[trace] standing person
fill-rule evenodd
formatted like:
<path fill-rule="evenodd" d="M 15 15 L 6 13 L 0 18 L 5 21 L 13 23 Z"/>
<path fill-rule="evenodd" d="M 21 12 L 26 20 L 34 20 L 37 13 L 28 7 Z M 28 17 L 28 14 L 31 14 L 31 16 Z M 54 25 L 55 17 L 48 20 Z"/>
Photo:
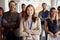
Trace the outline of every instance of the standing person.
<path fill-rule="evenodd" d="M 15 1 L 10 1 L 9 4 L 9 11 L 4 13 L 3 15 L 3 19 L 2 24 L 5 29 L 4 32 L 4 36 L 6 36 L 6 40 L 16 40 L 16 35 L 15 37 L 16 29 L 19 28 L 19 21 L 20 23 L 19 13 L 18 13 L 14 10 L 16 9 L 16 5 Z"/>
<path fill-rule="evenodd" d="M 39 12 L 39 13 L 38 17 L 41 18 L 42 27 L 41 36 L 41 40 L 44 39 L 42 37 L 43 33 L 43 29 L 44 21 L 47 17 L 48 19 L 49 12 L 50 11 L 46 10 L 47 4 L 46 3 L 42 3 L 42 6 L 43 10 Z M 47 33 L 45 33 L 46 40 L 47 40 Z"/>
<path fill-rule="evenodd" d="M 22 12 L 20 13 L 20 17 L 23 18 L 25 17 L 25 13 L 26 5 L 24 4 L 22 4 L 22 5 L 21 9 L 22 7 Z"/>
<path fill-rule="evenodd" d="M 23 19 L 21 19 L 20 26 L 20 36 L 24 37 L 23 38 L 23 40 L 39 40 L 39 36 L 41 31 L 41 23 L 40 19 L 35 17 L 34 14 L 35 16 L 35 10 L 33 6 L 32 5 L 28 5 L 26 8 L 26 12 L 25 10 L 26 13 L 24 21 Z"/>
<path fill-rule="evenodd" d="M 47 33 L 48 33 L 47 40 L 58 40 L 58 37 L 57 39 L 58 35 L 57 36 L 58 32 L 58 28 L 59 29 L 57 24 L 58 18 L 57 20 L 56 9 L 55 8 L 51 8 L 50 11 L 50 17 L 47 19 L 46 20 L 44 24 L 44 28 Z"/>
<path fill-rule="evenodd" d="M 59 5 L 57 9 L 58 11 L 58 21 L 59 31 L 60 29 L 60 7 Z"/>
<path fill-rule="evenodd" d="M 4 27 L 3 29 L 2 25 L 2 18 L 4 10 L 1 6 L 0 8 L 0 40 L 3 40 L 3 36 L 2 38 L 3 34 Z"/>

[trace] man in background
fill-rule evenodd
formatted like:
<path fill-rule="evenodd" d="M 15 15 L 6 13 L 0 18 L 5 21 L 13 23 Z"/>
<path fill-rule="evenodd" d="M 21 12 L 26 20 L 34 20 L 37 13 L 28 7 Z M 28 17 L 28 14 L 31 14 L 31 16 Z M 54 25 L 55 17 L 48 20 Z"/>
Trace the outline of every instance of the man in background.
<path fill-rule="evenodd" d="M 42 8 L 44 8 L 40 11 L 38 16 L 41 20 L 42 27 L 41 36 L 41 40 L 42 40 L 43 31 L 43 27 L 45 19 L 47 19 L 49 14 L 49 12 L 50 11 L 46 10 L 47 4 L 46 3 L 42 3 Z M 46 36 L 46 40 L 47 40 L 47 38 Z M 45 35 L 47 36 L 47 34 Z"/>
<path fill-rule="evenodd" d="M 18 40 L 18 39 L 15 34 L 16 33 L 16 29 L 19 28 L 20 18 L 19 17 L 19 13 L 18 13 L 14 10 L 16 10 L 16 2 L 14 1 L 10 1 L 9 4 L 9 11 L 8 12 L 4 12 L 3 17 L 3 19 L 2 24 L 5 29 L 4 31 L 4 35 L 6 38 L 6 40 Z"/>

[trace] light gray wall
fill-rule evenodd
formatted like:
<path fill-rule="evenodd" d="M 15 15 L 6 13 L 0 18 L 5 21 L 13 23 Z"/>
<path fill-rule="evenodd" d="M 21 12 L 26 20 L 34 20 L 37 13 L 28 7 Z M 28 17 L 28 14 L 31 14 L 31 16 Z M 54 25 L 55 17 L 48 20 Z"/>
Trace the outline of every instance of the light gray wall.
<path fill-rule="evenodd" d="M 5 8 L 4 2 L 5 4 L 4 0 L 0 0 L 0 7 L 3 7 L 4 10 Z"/>

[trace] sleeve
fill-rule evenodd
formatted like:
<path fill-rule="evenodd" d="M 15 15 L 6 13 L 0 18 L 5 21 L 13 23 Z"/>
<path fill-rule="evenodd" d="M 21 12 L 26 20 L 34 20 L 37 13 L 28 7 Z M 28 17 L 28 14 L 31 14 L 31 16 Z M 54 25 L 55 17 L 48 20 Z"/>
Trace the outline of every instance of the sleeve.
<path fill-rule="evenodd" d="M 39 18 L 42 14 L 42 11 L 40 11 L 38 15 Z"/>
<path fill-rule="evenodd" d="M 7 13 L 4 13 L 2 19 L 2 25 L 6 28 L 17 28 L 13 25 L 16 25 L 16 22 L 12 23 L 7 21 Z M 18 15 L 17 14 L 17 16 L 18 16 Z M 18 17 L 18 19 L 19 19 L 19 18 Z M 5 21 L 4 22 L 4 20 L 5 20 Z M 17 21 L 18 21 L 18 20 L 17 19 Z"/>
<path fill-rule="evenodd" d="M 20 33 L 19 31 L 21 37 L 22 36 L 28 36 L 28 35 L 25 31 L 24 33 L 25 29 L 24 31 L 24 25 L 23 24 L 24 22 L 21 18 L 20 25 L 20 29 L 19 27 Z"/>
<path fill-rule="evenodd" d="M 20 22 L 20 15 L 18 14 L 17 22 L 17 26 L 15 27 L 19 28 Z"/>
<path fill-rule="evenodd" d="M 8 27 L 13 24 L 6 22 L 8 23 L 5 23 L 4 20 L 8 21 L 5 19 L 7 18 L 6 15 L 7 17 L 6 13 L 3 13 L 2 22 L 2 26 L 7 27 L 8 25 Z"/>
<path fill-rule="evenodd" d="M 35 34 L 40 35 L 41 33 L 41 22 L 40 18 L 38 18 L 37 23 L 37 30 L 32 30 L 32 34 Z"/>

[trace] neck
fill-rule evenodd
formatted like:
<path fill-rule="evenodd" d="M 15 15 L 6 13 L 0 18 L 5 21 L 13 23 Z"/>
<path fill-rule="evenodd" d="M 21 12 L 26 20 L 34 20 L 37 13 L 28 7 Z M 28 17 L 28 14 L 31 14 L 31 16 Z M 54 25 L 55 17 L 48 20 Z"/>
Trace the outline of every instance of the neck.
<path fill-rule="evenodd" d="M 11 13 L 15 12 L 15 10 L 10 10 Z"/>
<path fill-rule="evenodd" d="M 32 19 L 32 16 L 27 17 L 30 19 Z"/>
<path fill-rule="evenodd" d="M 51 20 L 55 20 L 55 17 L 51 17 Z"/>
<path fill-rule="evenodd" d="M 47 9 L 43 9 L 44 13 L 46 10 Z"/>

